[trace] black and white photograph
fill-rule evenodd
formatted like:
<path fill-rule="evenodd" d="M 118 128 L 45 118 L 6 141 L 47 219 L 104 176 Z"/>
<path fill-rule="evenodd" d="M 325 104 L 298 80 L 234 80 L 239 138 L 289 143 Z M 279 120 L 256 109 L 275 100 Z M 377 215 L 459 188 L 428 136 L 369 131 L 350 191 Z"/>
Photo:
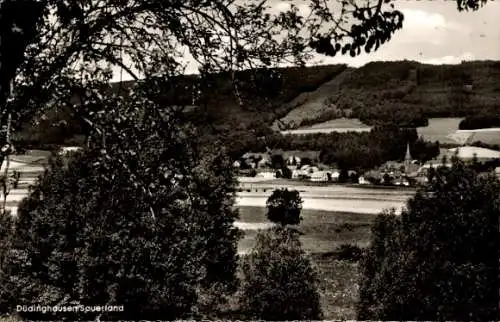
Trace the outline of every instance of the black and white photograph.
<path fill-rule="evenodd" d="M 0 322 L 54 321 L 500 321 L 500 1 L 488 0 L 0 0 Z"/>

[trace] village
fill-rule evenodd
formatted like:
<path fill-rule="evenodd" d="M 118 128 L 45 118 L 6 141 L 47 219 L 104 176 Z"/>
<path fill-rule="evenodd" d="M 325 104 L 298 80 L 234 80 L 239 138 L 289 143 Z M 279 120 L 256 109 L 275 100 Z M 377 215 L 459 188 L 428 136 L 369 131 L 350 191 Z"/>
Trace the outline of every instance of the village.
<path fill-rule="evenodd" d="M 490 163 L 500 160 L 500 151 L 466 145 L 449 149 L 442 148 L 438 157 L 424 163 L 412 158 L 409 144 L 408 143 L 405 156 L 403 161 L 389 161 L 377 168 L 362 172 L 351 169 L 341 169 L 323 164 L 319 161 L 320 151 L 293 151 L 269 150 L 265 153 L 246 153 L 238 160 L 233 163 L 233 167 L 237 170 L 239 177 L 252 177 L 259 181 L 265 181 L 278 179 L 302 182 L 307 181 L 320 184 L 337 183 L 361 185 L 376 185 L 410 187 L 422 185 L 428 181 L 428 175 L 431 168 L 435 169 L 442 166 L 451 167 L 451 160 L 454 156 L 466 162 Z M 494 170 L 495 174 L 500 177 L 500 167 L 496 166 Z"/>

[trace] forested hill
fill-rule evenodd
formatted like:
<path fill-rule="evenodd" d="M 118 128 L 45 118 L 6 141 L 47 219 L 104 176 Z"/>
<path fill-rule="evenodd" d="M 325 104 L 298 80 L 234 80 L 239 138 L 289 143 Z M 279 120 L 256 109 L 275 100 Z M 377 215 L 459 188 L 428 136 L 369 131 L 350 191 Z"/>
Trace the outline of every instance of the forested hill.
<path fill-rule="evenodd" d="M 332 80 L 324 84 L 314 91 L 294 100 L 295 109 L 281 120 L 285 123 L 293 122 L 297 125 L 309 125 L 344 116 L 356 117 L 368 124 L 390 121 L 406 125 L 422 125 L 427 117 L 445 117 L 477 115 L 497 115 L 500 111 L 500 62 L 489 61 L 466 62 L 459 65 L 427 65 L 409 61 L 399 62 L 373 62 L 359 68 L 349 68 Z"/>
<path fill-rule="evenodd" d="M 246 126 L 259 123 L 274 124 L 275 129 L 308 125 L 339 117 L 356 117 L 368 124 L 392 122 L 410 126 L 424 124 L 427 117 L 446 117 L 484 114 L 489 115 L 498 113 L 500 106 L 500 62 L 494 61 L 465 62 L 458 65 L 428 65 L 411 61 L 373 62 L 359 68 L 351 68 L 344 65 L 331 65 L 297 68 L 285 68 L 269 71 L 244 72 L 236 76 L 239 80 L 237 89 L 243 99 L 242 107 L 235 95 L 231 77 L 227 74 L 214 75 L 204 84 L 199 84 L 196 76 L 184 76 L 165 86 L 165 92 L 168 103 L 187 105 L 204 103 L 197 116 L 198 121 L 230 125 L 234 127 Z M 193 98 L 193 96 L 199 89 L 203 94 Z"/>
<path fill-rule="evenodd" d="M 259 136 L 269 133 L 269 126 L 273 125 L 275 130 L 317 123 L 344 116 L 360 118 L 366 124 L 385 123 L 397 123 L 408 126 L 422 125 L 428 117 L 466 116 L 471 115 L 490 116 L 500 116 L 500 62 L 488 61 L 469 62 L 458 65 L 427 65 L 409 61 L 394 62 L 373 62 L 359 68 L 352 68 L 345 65 L 331 65 L 297 68 L 283 68 L 270 71 L 246 71 L 236 75 L 238 91 L 243 104 L 237 99 L 231 76 L 227 74 L 212 75 L 202 84 L 196 75 L 186 75 L 173 80 L 168 84 L 162 84 L 162 98 L 166 104 L 192 105 L 188 117 L 200 126 L 209 126 L 237 136 L 248 135 Z M 68 120 L 68 129 L 50 129 L 58 139 L 75 130 L 74 120 Z M 130 86 L 131 82 L 110 84 L 113 91 Z M 24 129 L 28 133 L 36 132 L 38 137 L 45 137 L 43 129 Z M 44 120 L 48 125 L 56 123 L 51 120 Z"/>

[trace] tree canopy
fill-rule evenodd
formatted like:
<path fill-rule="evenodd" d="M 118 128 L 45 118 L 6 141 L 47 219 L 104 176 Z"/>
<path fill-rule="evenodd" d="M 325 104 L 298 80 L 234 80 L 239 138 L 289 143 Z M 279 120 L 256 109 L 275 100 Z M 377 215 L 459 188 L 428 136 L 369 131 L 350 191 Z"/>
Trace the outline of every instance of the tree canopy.
<path fill-rule="evenodd" d="M 492 175 L 482 175 L 455 158 L 452 168 L 439 168 L 432 176 L 428 185 L 420 190 L 407 204 L 407 208 L 400 217 L 390 213 L 380 215 L 374 223 L 372 242 L 362 263 L 362 278 L 358 311 L 359 320 L 498 320 L 499 285 L 498 276 L 498 255 L 500 250 L 498 224 L 500 212 L 499 204 L 500 182 Z"/>

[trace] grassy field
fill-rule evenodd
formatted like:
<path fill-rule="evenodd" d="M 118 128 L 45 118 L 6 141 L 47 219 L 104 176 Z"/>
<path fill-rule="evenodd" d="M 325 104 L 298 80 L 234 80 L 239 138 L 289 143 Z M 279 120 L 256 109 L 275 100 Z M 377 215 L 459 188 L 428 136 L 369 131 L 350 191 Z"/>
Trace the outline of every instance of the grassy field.
<path fill-rule="evenodd" d="M 303 246 L 307 251 L 315 254 L 319 254 L 335 252 L 340 245 L 346 243 L 355 244 L 363 247 L 368 244 L 370 236 L 370 228 L 375 216 L 370 214 L 364 214 L 342 213 L 303 209 L 302 214 L 303 220 L 300 225 L 300 231 L 303 233 L 302 238 Z M 263 223 L 268 222 L 265 213 L 266 209 L 262 207 L 239 207 L 240 215 L 239 221 L 247 223 Z M 244 252 L 249 251 L 253 246 L 255 237 L 258 232 L 257 230 L 245 230 L 245 236 L 240 242 L 239 249 Z"/>
<path fill-rule="evenodd" d="M 300 225 L 300 230 L 303 234 L 301 239 L 305 250 L 311 254 L 314 263 L 320 274 L 323 311 L 325 320 L 352 320 L 356 319 L 355 310 L 355 305 L 358 297 L 359 275 L 358 263 L 337 260 L 335 256 L 336 251 L 340 245 L 348 243 L 366 247 L 370 238 L 370 227 L 375 217 L 371 215 L 347 213 L 341 213 L 313 210 L 302 210 L 303 221 Z M 267 222 L 265 214 L 265 208 L 257 207 L 240 207 L 240 222 L 259 223 Z M 246 230 L 244 238 L 240 242 L 240 249 L 249 250 L 253 245 L 257 230 Z"/>
<path fill-rule="evenodd" d="M 447 137 L 448 135 L 453 133 L 458 130 L 458 126 L 462 118 L 430 118 L 429 123 L 427 127 L 421 127 L 417 129 L 419 135 L 422 136 L 425 140 L 435 142 L 433 141 L 438 141 L 441 143 L 457 143 L 452 139 Z"/>

